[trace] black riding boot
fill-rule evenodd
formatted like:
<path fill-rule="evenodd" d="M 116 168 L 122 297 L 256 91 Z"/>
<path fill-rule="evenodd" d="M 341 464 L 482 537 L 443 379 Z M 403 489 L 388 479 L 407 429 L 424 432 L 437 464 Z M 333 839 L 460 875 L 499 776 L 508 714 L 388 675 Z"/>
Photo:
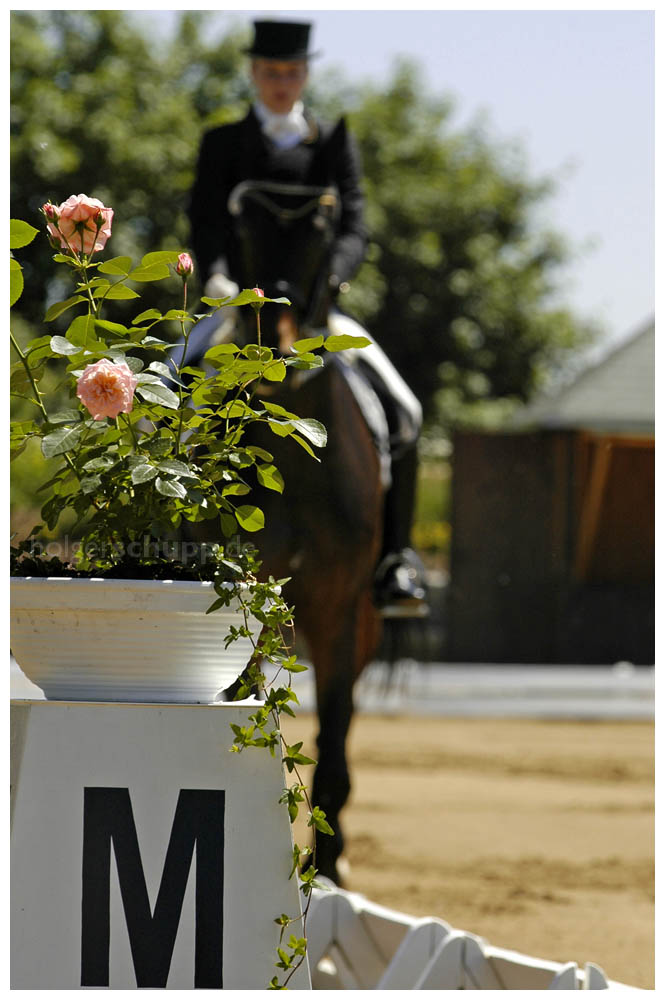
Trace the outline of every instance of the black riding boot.
<path fill-rule="evenodd" d="M 417 465 L 417 447 L 415 443 L 391 461 L 392 482 L 384 501 L 384 532 L 382 552 L 375 579 L 375 601 L 385 617 L 419 617 L 429 613 L 425 600 L 424 567 L 411 547 L 410 536 L 415 504 Z"/>

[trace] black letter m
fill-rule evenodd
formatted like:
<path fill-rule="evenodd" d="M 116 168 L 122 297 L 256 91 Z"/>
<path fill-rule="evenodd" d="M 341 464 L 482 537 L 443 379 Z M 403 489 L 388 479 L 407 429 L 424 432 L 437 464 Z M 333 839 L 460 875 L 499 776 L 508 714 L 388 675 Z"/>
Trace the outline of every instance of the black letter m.
<path fill-rule="evenodd" d="M 84 815 L 82 881 L 82 932 L 81 987 L 107 987 L 109 983 L 110 909 L 110 853 L 112 840 L 138 988 L 165 988 L 167 981 L 195 844 L 196 854 L 194 988 L 222 988 L 223 889 L 224 873 L 224 790 L 180 790 L 154 913 L 151 911 L 128 788 L 89 787 L 84 789 Z"/>

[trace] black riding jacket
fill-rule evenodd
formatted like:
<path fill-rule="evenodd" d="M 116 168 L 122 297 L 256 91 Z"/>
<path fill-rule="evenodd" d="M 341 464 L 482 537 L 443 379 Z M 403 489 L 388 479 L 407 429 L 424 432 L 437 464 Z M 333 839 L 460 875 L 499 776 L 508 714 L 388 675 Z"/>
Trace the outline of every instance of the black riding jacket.
<path fill-rule="evenodd" d="M 188 214 L 190 219 L 192 247 L 198 264 L 200 280 L 204 285 L 210 275 L 212 264 L 219 258 L 225 259 L 227 275 L 242 284 L 244 276 L 239 273 L 239 255 L 233 221 L 227 206 L 229 195 L 238 183 L 249 180 L 267 181 L 336 188 L 340 196 L 341 210 L 329 265 L 329 273 L 336 275 L 340 283 L 348 280 L 356 273 L 366 253 L 367 237 L 363 216 L 364 203 L 360 185 L 360 164 L 357 150 L 343 118 L 333 126 L 321 124 L 307 115 L 310 135 L 291 149 L 280 149 L 262 131 L 256 115 L 251 109 L 243 120 L 216 128 L 204 134 L 200 148 L 195 182 L 191 192 Z"/>

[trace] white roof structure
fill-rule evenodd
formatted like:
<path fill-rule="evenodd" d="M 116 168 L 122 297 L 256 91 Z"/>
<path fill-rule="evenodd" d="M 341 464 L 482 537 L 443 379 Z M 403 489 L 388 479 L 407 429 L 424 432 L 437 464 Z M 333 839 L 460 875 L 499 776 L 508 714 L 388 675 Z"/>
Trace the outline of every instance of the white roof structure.
<path fill-rule="evenodd" d="M 534 426 L 549 428 L 569 428 L 622 433 L 653 434 L 655 425 L 655 322 L 651 321 L 598 362 L 589 367 L 555 396 L 540 396 L 515 415 L 514 425 L 519 427 Z"/>

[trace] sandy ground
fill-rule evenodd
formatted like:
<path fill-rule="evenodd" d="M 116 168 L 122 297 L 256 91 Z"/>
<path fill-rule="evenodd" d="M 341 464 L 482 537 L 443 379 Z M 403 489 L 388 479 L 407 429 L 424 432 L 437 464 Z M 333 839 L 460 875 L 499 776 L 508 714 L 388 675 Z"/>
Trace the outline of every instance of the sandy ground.
<path fill-rule="evenodd" d="M 483 936 L 492 944 L 557 961 L 596 962 L 611 980 L 654 989 L 654 849 L 653 794 L 654 728 L 651 722 L 590 722 L 460 719 L 356 715 L 349 740 L 353 792 L 343 815 L 350 875 L 347 887 L 377 902 L 413 915 L 436 915 L 457 927 Z M 303 738 L 314 756 L 315 719 L 305 714 L 282 724 L 289 743 Z M 306 832 L 297 829 L 298 842 L 307 842 Z"/>

